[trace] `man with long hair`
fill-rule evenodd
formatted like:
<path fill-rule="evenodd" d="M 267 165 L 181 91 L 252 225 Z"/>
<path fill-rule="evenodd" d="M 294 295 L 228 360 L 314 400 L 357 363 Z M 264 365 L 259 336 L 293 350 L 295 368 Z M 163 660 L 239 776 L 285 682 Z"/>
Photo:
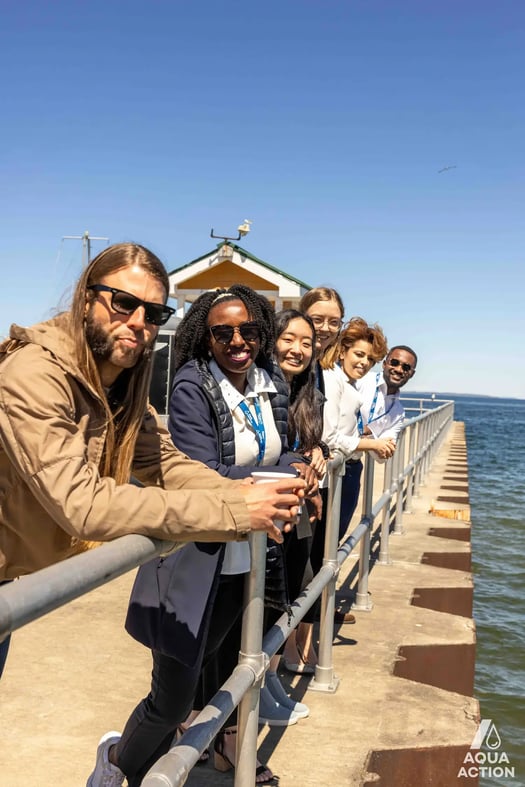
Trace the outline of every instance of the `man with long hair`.
<path fill-rule="evenodd" d="M 261 486 L 229 480 L 178 451 L 148 402 L 153 347 L 159 327 L 165 323 L 174 310 L 166 304 L 170 284 L 163 264 L 151 251 L 135 243 L 121 243 L 106 248 L 85 268 L 75 288 L 71 310 L 30 328 L 11 326 L 10 337 L 0 345 L 0 583 L 38 570 L 86 549 L 90 544 L 133 533 L 174 541 L 228 541 L 246 538 L 249 530 L 263 530 L 280 543 L 283 538 L 273 520 L 294 521 L 301 491 L 305 483 L 299 479 Z M 7 652 L 7 640 L 0 644 L 0 665 Z M 144 486 L 130 483 L 132 476 Z"/>

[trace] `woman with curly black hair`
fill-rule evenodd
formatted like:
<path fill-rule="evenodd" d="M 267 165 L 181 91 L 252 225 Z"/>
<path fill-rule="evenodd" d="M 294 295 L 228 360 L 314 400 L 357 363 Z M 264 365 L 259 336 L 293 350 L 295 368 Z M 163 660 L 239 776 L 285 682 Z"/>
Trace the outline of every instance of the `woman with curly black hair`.
<path fill-rule="evenodd" d="M 287 453 L 288 390 L 273 356 L 275 339 L 274 312 L 268 300 L 247 286 L 236 284 L 227 289 L 204 293 L 196 300 L 179 325 L 175 354 L 175 376 L 170 402 L 168 426 L 176 445 L 195 459 L 199 459 L 223 475 L 233 478 L 247 477 L 259 467 L 274 469 L 294 467 L 313 482 L 314 476 L 298 455 Z M 238 657 L 244 575 L 250 568 L 248 544 L 236 544 L 226 547 L 217 543 L 215 572 L 219 572 L 217 597 L 213 603 L 212 626 L 225 618 L 225 607 L 220 602 L 220 595 L 225 587 L 236 587 L 238 604 L 230 604 L 226 614 L 232 626 L 222 645 L 207 661 L 202 672 L 195 707 L 204 705 L 220 687 L 235 665 Z M 260 693 L 260 720 L 271 725 L 288 726 L 309 713 L 307 707 L 289 700 L 282 689 L 279 702 L 271 693 L 271 680 Z M 226 765 L 234 760 L 235 740 L 228 726 L 216 741 L 216 765 Z M 187 552 L 198 550 L 193 544 Z"/>
<path fill-rule="evenodd" d="M 274 310 L 270 302 L 251 288 L 240 284 L 235 284 L 226 289 L 217 289 L 202 293 L 194 302 L 178 326 L 175 349 L 175 365 L 176 371 L 187 362 L 197 359 L 205 360 L 210 358 L 210 344 L 209 337 L 210 309 L 217 303 L 237 300 L 241 301 L 250 317 L 250 321 L 256 324 L 258 331 L 258 349 L 257 356 L 254 360 L 257 365 L 269 366 L 275 342 Z"/>
<path fill-rule="evenodd" d="M 288 452 L 287 435 L 288 388 L 272 356 L 274 344 L 274 312 L 268 300 L 247 286 L 234 285 L 229 288 L 206 292 L 197 298 L 179 324 L 175 339 L 175 375 L 170 399 L 168 425 L 174 444 L 184 453 L 232 479 L 248 479 L 254 470 L 282 470 L 312 477 L 312 472 L 300 455 Z M 133 727 L 150 730 L 152 763 L 165 752 L 174 733 L 190 720 L 190 711 L 202 708 L 215 694 L 238 661 L 245 576 L 250 570 L 249 542 L 239 541 L 226 545 L 219 543 L 189 544 L 164 560 L 163 566 L 169 587 L 169 607 L 163 614 L 169 630 L 152 694 L 135 712 L 123 734 L 131 742 L 126 748 L 132 758 Z M 236 729 L 233 717 L 215 739 L 215 767 L 222 771 L 235 766 Z M 263 692 L 259 710 L 264 721 L 289 725 L 300 717 L 294 708 L 286 708 Z M 272 784 L 276 781 L 267 766 L 258 764 L 255 784 Z"/>

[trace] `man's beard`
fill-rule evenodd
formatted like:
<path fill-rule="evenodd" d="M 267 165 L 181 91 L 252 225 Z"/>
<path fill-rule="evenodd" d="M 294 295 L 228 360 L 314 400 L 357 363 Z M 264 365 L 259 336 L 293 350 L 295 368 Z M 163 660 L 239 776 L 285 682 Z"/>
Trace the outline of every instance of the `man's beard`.
<path fill-rule="evenodd" d="M 96 360 L 108 360 L 113 352 L 114 344 L 114 339 L 106 333 L 98 323 L 94 321 L 91 310 L 86 316 L 85 329 L 86 340 Z"/>
<path fill-rule="evenodd" d="M 85 327 L 85 334 L 87 343 L 94 357 L 95 361 L 106 361 L 111 359 L 115 344 L 115 338 L 107 333 L 93 318 L 91 309 L 86 316 Z M 136 364 L 144 357 L 151 355 L 152 349 L 152 345 L 144 346 L 138 356 L 133 348 L 122 348 L 123 352 L 134 358 Z"/>

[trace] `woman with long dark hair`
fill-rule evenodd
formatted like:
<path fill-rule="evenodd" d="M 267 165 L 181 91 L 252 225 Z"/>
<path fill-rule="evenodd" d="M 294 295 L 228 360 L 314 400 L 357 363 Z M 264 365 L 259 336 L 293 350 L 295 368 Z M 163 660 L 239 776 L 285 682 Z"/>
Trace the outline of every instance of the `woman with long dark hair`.
<path fill-rule="evenodd" d="M 315 329 L 312 320 L 298 310 L 288 309 L 276 314 L 276 344 L 275 355 L 289 387 L 288 432 L 289 444 L 305 458 L 320 480 L 325 474 L 329 448 L 321 439 L 323 428 L 322 407 L 324 398 L 316 384 Z M 285 537 L 285 551 L 290 597 L 294 600 L 304 588 L 311 572 L 309 565 L 312 535 L 307 516 L 303 516 L 301 524 Z M 313 620 L 309 612 L 287 639 L 283 654 L 285 666 L 293 671 L 302 669 L 306 660 L 310 666 L 317 658 L 312 643 L 313 631 Z"/>

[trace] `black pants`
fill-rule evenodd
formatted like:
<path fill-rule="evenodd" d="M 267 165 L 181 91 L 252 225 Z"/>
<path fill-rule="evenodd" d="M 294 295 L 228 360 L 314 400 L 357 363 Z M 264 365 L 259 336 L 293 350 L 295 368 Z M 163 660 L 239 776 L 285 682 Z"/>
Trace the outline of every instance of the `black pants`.
<path fill-rule="evenodd" d="M 346 462 L 345 473 L 342 479 L 341 501 L 339 531 L 339 539 L 342 539 L 348 527 L 350 520 L 356 509 L 358 502 L 360 490 L 360 482 L 363 469 L 363 464 L 361 460 L 350 462 Z"/>
<path fill-rule="evenodd" d="M 159 758 L 169 750 L 177 726 L 185 720 L 192 709 L 202 666 L 211 660 L 228 636 L 231 629 L 235 627 L 242 613 L 244 582 L 244 575 L 223 575 L 220 579 L 203 656 L 194 666 L 188 667 L 175 659 L 154 651 L 151 689 L 149 695 L 139 703 L 129 718 L 117 747 L 117 759 L 120 769 L 125 773 L 130 787 L 139 787 L 146 773 Z M 235 660 L 238 655 L 238 638 L 232 638 L 232 642 L 237 644 Z"/>
<path fill-rule="evenodd" d="M 310 566 L 310 557 L 313 541 L 314 526 L 312 526 L 312 535 L 302 538 L 297 538 L 297 533 L 295 528 L 289 533 L 285 534 L 284 546 L 289 596 L 291 603 L 295 600 L 311 579 L 312 573 Z M 303 620 L 306 622 L 313 622 L 310 609 Z"/>
<path fill-rule="evenodd" d="M 322 566 L 323 562 L 326 531 L 327 502 L 328 498 L 328 490 L 326 487 L 319 490 L 321 495 L 323 505 L 321 518 L 316 521 L 312 527 L 313 534 L 310 553 L 310 561 L 312 572 L 314 576 L 318 573 Z M 320 596 L 314 603 L 303 619 L 304 622 L 313 623 L 319 616 L 321 601 Z"/>

